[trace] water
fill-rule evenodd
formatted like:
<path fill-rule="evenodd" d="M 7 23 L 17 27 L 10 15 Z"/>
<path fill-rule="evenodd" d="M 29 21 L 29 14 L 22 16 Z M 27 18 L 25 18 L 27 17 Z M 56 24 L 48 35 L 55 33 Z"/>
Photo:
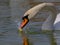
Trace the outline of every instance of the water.
<path fill-rule="evenodd" d="M 17 18 L 14 17 L 14 15 L 16 16 L 15 14 L 18 13 L 17 11 L 13 12 L 13 15 L 11 16 L 10 10 L 11 11 L 9 7 L 6 6 L 0 6 L 0 45 L 22 45 L 22 39 L 21 36 L 19 36 L 19 34 L 18 34 L 18 28 L 17 28 L 17 25 L 19 21 L 18 20 L 22 18 L 19 18 L 19 16 L 17 16 Z M 50 45 L 51 43 L 50 43 L 51 41 L 50 41 L 51 40 L 50 37 L 49 38 L 50 34 L 49 33 L 44 33 L 44 32 L 40 33 L 38 30 L 39 33 L 37 34 L 34 33 L 34 34 L 27 34 L 28 38 L 31 39 L 29 40 L 31 44 L 31 43 L 35 45 Z M 57 45 L 60 45 L 60 31 L 54 31 L 53 35 L 54 34 L 54 38 L 56 39 L 56 43 L 57 43 Z M 27 9 L 31 7 L 27 7 L 27 8 L 26 7 L 22 8 L 20 10 L 19 9 L 16 9 L 16 10 L 19 10 L 20 11 L 21 10 L 21 13 L 19 12 L 19 14 L 18 15 L 23 15 L 25 10 L 26 11 Z M 15 10 L 15 9 L 13 9 L 13 11 Z M 38 26 L 35 26 L 34 28 Z M 33 29 L 34 31 L 35 29 Z M 32 29 L 31 29 L 32 32 Z M 15 8 L 13 7 L 13 8 Z M 17 12 L 15 13 L 15 12 Z M 25 8 L 26 8 L 26 9 Z M 29 31 L 30 32 L 30 31 Z"/>
<path fill-rule="evenodd" d="M 16 23 L 15 22 L 11 20 L 11 16 L 10 9 L 6 6 L 0 6 L 0 15 L 1 13 L 0 18 L 0 45 L 20 45 L 22 43 L 19 43 L 23 41 L 21 39 L 18 35 L 18 30 L 16 26 Z"/>

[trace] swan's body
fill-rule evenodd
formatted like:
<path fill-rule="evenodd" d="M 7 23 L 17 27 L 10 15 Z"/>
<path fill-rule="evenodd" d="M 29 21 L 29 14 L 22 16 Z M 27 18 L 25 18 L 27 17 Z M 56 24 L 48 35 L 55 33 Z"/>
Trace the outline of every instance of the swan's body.
<path fill-rule="evenodd" d="M 27 17 L 29 21 L 30 19 L 34 20 L 32 18 L 36 16 L 37 13 L 41 11 L 46 7 L 48 7 L 47 11 L 49 8 L 49 11 L 52 12 L 52 15 L 49 15 L 47 19 L 46 19 L 42 25 L 42 30 L 53 30 L 53 24 L 55 20 L 57 14 L 56 7 L 55 9 L 54 4 L 50 3 L 41 3 L 43 4 L 38 4 L 38 5 L 28 10 L 24 15 L 24 17 Z"/>
<path fill-rule="evenodd" d="M 54 26 L 55 30 L 60 30 L 60 13 L 58 13 L 56 19 L 54 23 Z"/>

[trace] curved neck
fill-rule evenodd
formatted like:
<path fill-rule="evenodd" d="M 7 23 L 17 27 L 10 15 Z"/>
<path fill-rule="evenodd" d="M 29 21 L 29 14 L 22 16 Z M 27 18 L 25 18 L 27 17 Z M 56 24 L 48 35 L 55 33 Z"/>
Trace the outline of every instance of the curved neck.
<path fill-rule="evenodd" d="M 35 6 L 29 10 L 23 15 L 26 16 L 26 14 L 29 14 L 28 18 L 30 19 L 34 17 L 35 15 L 36 17 L 36 14 L 40 11 L 44 10 L 45 9 L 51 12 L 52 14 L 53 15 L 49 15 L 45 22 L 42 24 L 42 30 L 53 30 L 53 27 L 52 27 L 55 20 L 57 14 L 57 10 L 56 9 L 52 3 L 44 3 L 40 4 L 36 6 Z"/>
<path fill-rule="evenodd" d="M 49 11 L 53 14 L 48 16 L 48 17 L 42 25 L 42 30 L 53 30 L 53 24 L 55 20 L 57 14 L 57 10 L 56 9 L 52 3 L 43 3 L 41 4 L 40 4 L 36 6 L 33 8 L 32 9 L 34 14 L 32 15 L 34 15 L 40 11 L 44 10 L 44 9 Z"/>

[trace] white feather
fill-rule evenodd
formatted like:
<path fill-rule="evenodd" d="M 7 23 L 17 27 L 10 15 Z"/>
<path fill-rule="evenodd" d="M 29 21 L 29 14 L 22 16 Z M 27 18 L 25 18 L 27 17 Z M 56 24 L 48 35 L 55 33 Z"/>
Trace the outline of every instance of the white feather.
<path fill-rule="evenodd" d="M 43 8 L 44 9 L 46 7 L 47 7 L 51 10 L 48 10 L 52 12 L 52 15 L 49 15 L 49 16 L 46 20 L 42 25 L 42 30 L 53 30 L 53 24 L 55 20 L 57 13 L 57 11 L 55 7 L 54 8 L 54 4 L 50 3 L 41 3 L 43 4 L 39 4 L 28 10 L 24 15 L 25 17 L 28 13 L 29 14 L 28 18 L 30 19 L 34 17 L 35 15 L 36 17 L 36 15 L 40 10 L 41 12 Z"/>

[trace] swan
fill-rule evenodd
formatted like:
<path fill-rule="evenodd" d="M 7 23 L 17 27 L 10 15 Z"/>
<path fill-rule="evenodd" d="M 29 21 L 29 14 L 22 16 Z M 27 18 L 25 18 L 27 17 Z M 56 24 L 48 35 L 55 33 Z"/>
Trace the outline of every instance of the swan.
<path fill-rule="evenodd" d="M 47 10 L 50 11 L 53 14 L 48 16 L 46 20 L 44 21 L 44 23 L 43 23 L 41 28 L 42 28 L 42 30 L 53 30 L 53 23 L 54 23 L 57 14 L 57 11 L 53 3 L 41 3 L 41 4 L 39 4 L 31 8 L 32 8 L 25 12 L 25 14 L 23 15 L 22 19 L 23 20 L 22 23 L 20 24 L 19 29 L 23 29 L 30 20 L 33 20 L 33 17 L 35 17 L 38 12 L 42 11 L 46 6 L 48 9 L 45 10 Z M 49 9 L 49 10 L 48 9 Z"/>

